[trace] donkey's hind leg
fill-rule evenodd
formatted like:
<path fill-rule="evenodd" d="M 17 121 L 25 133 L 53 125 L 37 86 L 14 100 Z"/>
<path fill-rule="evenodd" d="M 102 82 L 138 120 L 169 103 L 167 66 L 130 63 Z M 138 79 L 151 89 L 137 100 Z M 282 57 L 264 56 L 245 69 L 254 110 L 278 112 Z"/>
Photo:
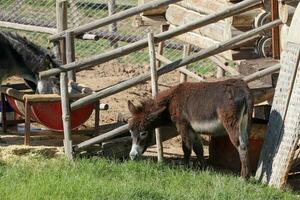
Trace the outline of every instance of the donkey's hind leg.
<path fill-rule="evenodd" d="M 248 134 L 246 130 L 247 129 L 242 128 L 243 123 L 238 124 L 234 125 L 225 119 L 223 122 L 224 127 L 226 130 L 232 143 L 238 151 L 241 163 L 241 176 L 246 179 L 248 179 L 250 176 L 250 166 L 248 148 Z"/>
<path fill-rule="evenodd" d="M 189 135 L 188 131 L 188 127 L 186 123 L 177 123 L 176 126 L 178 132 L 181 136 L 182 140 L 182 147 L 184 155 L 184 162 L 186 167 L 189 167 L 189 160 L 191 155 L 192 147 L 192 141 L 190 136 Z"/>
<path fill-rule="evenodd" d="M 206 164 L 204 158 L 203 147 L 201 139 L 199 134 L 195 133 L 193 130 L 189 129 L 189 134 L 192 140 L 193 151 L 194 151 L 197 157 L 197 167 L 204 168 L 206 167 Z"/>

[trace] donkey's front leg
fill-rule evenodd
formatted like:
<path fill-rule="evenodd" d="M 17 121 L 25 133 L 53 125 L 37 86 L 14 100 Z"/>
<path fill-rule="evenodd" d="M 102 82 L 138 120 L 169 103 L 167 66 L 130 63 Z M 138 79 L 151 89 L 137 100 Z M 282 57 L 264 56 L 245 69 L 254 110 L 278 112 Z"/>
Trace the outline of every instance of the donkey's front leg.
<path fill-rule="evenodd" d="M 189 167 L 189 160 L 191 155 L 192 147 L 192 141 L 189 135 L 188 131 L 188 127 L 186 123 L 177 123 L 176 125 L 178 133 L 181 135 L 182 141 L 182 147 L 184 154 L 184 158 L 185 166 L 188 167 Z"/>

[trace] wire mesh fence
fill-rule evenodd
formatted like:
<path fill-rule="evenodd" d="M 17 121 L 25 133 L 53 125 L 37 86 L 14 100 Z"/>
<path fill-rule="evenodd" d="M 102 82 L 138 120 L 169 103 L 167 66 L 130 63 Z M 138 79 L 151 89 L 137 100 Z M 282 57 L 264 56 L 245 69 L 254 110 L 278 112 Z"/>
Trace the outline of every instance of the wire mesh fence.
<path fill-rule="evenodd" d="M 76 60 L 99 54 L 114 48 L 120 47 L 147 37 L 148 32 L 160 33 L 160 26 L 143 26 L 137 27 L 133 25 L 134 17 L 130 17 L 113 24 L 99 28 L 90 32 L 100 37 L 99 41 L 75 39 Z M 0 21 L 5 22 L 43 27 L 56 29 L 56 0 L 0 0 Z M 68 28 L 76 27 L 113 14 L 133 7 L 138 5 L 138 0 L 68 0 Z M 117 61 L 131 65 L 149 65 L 148 48 L 135 52 L 121 58 Z M 182 57 L 183 44 L 175 39 L 166 41 L 164 52 L 164 56 L 173 61 Z M 201 75 L 211 76 L 214 72 L 216 68 L 214 63 L 207 60 L 203 60 L 191 65 L 190 68 Z M 23 31 L 18 30 L 17 32 L 22 35 L 44 47 L 50 47 L 47 37 L 49 36 L 48 34 Z"/>

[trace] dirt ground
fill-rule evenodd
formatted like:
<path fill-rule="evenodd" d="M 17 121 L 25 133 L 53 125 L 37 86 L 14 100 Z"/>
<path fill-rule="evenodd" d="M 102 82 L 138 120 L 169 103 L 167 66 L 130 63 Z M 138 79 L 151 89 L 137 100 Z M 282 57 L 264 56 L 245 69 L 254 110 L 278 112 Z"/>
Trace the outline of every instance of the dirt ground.
<path fill-rule="evenodd" d="M 26 155 L 32 153 L 38 153 L 40 152 L 49 156 L 61 155 L 63 152 L 62 145 L 63 147 L 63 135 L 59 133 L 48 132 L 47 128 L 37 124 L 33 123 L 32 127 L 31 146 L 23 146 L 24 130 L 24 125 L 22 124 L 18 125 L 18 127 L 10 127 L 8 134 L 2 134 L 1 138 L 3 142 L 0 145 L 0 158 L 5 159 L 14 156 Z M 93 89 L 94 90 L 98 90 L 143 73 L 149 70 L 149 66 L 129 65 L 121 64 L 116 61 L 111 61 L 89 70 L 82 71 L 77 73 L 77 82 Z M 100 124 L 108 124 L 116 122 L 119 113 L 128 113 L 127 104 L 127 100 L 133 100 L 136 104 L 140 100 L 151 96 L 151 86 L 149 82 L 141 84 L 109 97 L 103 99 L 100 103 L 105 103 L 109 104 L 109 110 L 100 112 Z M 172 72 L 159 77 L 159 89 L 162 90 L 166 89 L 174 85 L 178 84 L 180 75 L 179 72 Z M 179 138 L 175 138 L 164 143 L 166 154 L 172 156 L 182 156 L 181 144 Z M 82 129 L 93 127 L 95 118 L 93 113 L 89 120 L 79 128 Z M 78 135 L 73 135 L 73 141 L 75 144 L 88 138 L 88 136 Z M 16 77 L 12 77 L 4 83 L 13 83 L 23 81 Z M 155 148 L 152 146 L 146 154 L 150 156 L 155 154 Z M 40 130 L 47 130 L 41 134 Z"/>

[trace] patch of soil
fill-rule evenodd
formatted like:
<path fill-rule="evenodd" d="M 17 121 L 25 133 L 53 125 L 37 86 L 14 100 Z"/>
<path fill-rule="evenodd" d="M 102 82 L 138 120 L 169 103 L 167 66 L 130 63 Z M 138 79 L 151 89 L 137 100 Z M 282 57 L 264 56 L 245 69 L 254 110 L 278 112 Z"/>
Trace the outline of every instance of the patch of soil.
<path fill-rule="evenodd" d="M 77 82 L 91 88 L 96 91 L 99 90 L 144 73 L 150 70 L 148 66 L 123 64 L 115 60 L 114 60 L 95 67 L 91 69 L 82 71 L 77 73 Z M 48 151 L 54 152 L 45 154 L 54 155 L 59 154 L 63 152 L 62 146 L 63 134 L 61 133 L 50 133 L 48 132 L 39 134 L 35 133 L 31 137 L 31 146 L 29 147 L 23 145 L 23 141 L 24 135 L 14 129 L 10 130 L 10 134 L 5 135 L 1 134 L 1 139 L 6 143 L 0 143 L 0 158 L 6 158 L 11 156 L 19 156 L 40 152 L 37 149 Z M 146 98 L 151 97 L 151 86 L 149 81 L 145 83 L 137 85 L 124 91 L 103 99 L 102 98 L 101 102 L 109 104 L 109 110 L 100 112 L 100 124 L 109 124 L 117 121 L 117 117 L 119 113 L 128 113 L 127 104 L 127 100 L 132 100 L 137 103 L 140 100 Z M 175 71 L 162 76 L 159 79 L 159 90 L 164 90 L 174 85 L 178 84 L 180 75 L 179 72 Z M 182 153 L 181 148 L 180 139 L 176 138 L 163 143 L 167 151 L 173 152 L 172 148 L 174 148 L 174 152 Z M 94 114 L 92 114 L 89 120 L 85 124 L 80 127 L 81 130 L 89 127 L 93 127 L 94 123 Z M 87 136 L 73 135 L 72 141 L 73 139 L 74 144 L 87 139 Z M 13 77 L 8 79 L 5 83 L 14 83 L 22 81 L 22 79 L 15 77 Z M 35 123 L 31 126 L 44 129 L 43 125 L 35 124 Z M 150 148 L 149 154 L 150 156 L 152 150 Z"/>

